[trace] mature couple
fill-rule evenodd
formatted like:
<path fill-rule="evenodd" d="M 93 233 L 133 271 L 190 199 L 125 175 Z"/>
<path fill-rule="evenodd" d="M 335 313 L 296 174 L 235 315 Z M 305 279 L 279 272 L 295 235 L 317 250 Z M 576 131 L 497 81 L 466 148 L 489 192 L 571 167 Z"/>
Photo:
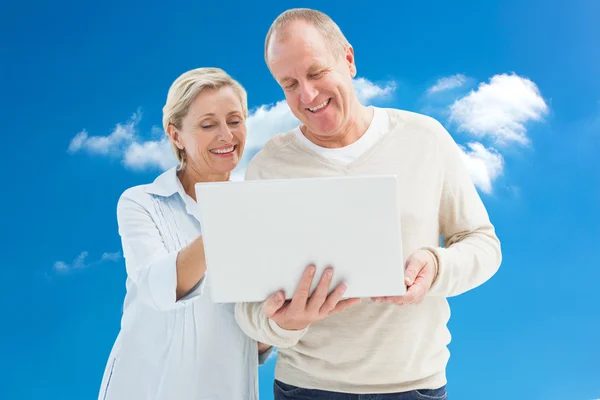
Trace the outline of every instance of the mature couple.
<path fill-rule="evenodd" d="M 162 174 L 153 183 L 126 189 L 118 203 L 118 221 L 128 276 L 121 330 L 109 358 L 98 398 L 108 400 L 250 400 L 258 398 L 257 370 L 275 346 L 278 350 L 274 394 L 276 399 L 445 399 L 449 333 L 446 325 L 450 314 L 448 299 L 481 285 L 495 273 L 501 262 L 500 242 L 462 160 L 460 150 L 445 129 L 434 119 L 407 111 L 361 106 L 352 87 L 356 71 L 354 51 L 336 24 L 321 12 L 298 8 L 279 15 L 266 36 L 265 59 L 271 73 L 282 88 L 289 106 L 302 125 L 272 138 L 249 163 L 246 180 L 377 174 L 396 174 L 402 189 L 402 246 L 408 256 L 404 267 L 408 292 L 402 297 L 341 300 L 345 287 L 330 288 L 331 275 L 314 276 L 314 268 L 307 267 L 291 301 L 285 301 L 284 293 L 275 293 L 262 303 L 229 305 L 215 304 L 210 301 L 210 271 L 206 269 L 201 228 L 196 209 L 194 186 L 197 182 L 227 181 L 242 157 L 246 140 L 247 96 L 242 86 L 220 69 L 202 68 L 186 72 L 171 85 L 163 111 L 163 125 L 181 165 Z M 309 296 L 311 280 L 319 280 L 319 287 Z"/>

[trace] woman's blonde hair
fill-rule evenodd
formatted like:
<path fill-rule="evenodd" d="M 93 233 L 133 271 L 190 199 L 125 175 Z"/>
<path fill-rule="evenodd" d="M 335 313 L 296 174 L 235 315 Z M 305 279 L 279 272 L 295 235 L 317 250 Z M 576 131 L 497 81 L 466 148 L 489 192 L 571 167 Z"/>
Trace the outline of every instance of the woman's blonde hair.
<path fill-rule="evenodd" d="M 173 125 L 176 129 L 181 129 L 183 119 L 187 114 L 191 104 L 201 91 L 208 89 L 219 89 L 225 86 L 230 86 L 239 97 L 242 107 L 243 116 L 246 118 L 248 113 L 247 98 L 247 94 L 243 86 L 224 71 L 218 68 L 209 67 L 207 68 L 199 68 L 188 71 L 179 76 L 172 84 L 168 91 L 166 103 L 163 108 L 163 129 L 167 134 L 169 125 Z M 173 151 L 180 164 L 180 168 L 185 166 L 186 158 L 184 149 L 179 149 L 169 136 L 170 143 Z"/>

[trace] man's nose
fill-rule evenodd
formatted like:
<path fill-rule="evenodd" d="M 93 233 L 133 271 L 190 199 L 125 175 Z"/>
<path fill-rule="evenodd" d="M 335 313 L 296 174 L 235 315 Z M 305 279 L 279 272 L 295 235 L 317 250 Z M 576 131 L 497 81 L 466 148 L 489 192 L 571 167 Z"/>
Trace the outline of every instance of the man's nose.
<path fill-rule="evenodd" d="M 301 101 L 303 104 L 308 105 L 316 98 L 318 94 L 318 90 L 310 83 L 304 83 L 300 85 L 301 95 Z"/>

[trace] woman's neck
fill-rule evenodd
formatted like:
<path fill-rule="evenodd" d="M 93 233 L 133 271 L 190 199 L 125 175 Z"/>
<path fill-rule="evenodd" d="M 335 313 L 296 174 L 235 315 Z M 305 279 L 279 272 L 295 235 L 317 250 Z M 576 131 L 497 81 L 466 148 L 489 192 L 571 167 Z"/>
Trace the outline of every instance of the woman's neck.
<path fill-rule="evenodd" d="M 177 172 L 177 176 L 181 183 L 185 192 L 196 202 L 195 184 L 201 182 L 217 182 L 228 181 L 230 178 L 230 173 L 222 174 L 224 173 L 206 173 L 187 163 L 185 167 Z"/>

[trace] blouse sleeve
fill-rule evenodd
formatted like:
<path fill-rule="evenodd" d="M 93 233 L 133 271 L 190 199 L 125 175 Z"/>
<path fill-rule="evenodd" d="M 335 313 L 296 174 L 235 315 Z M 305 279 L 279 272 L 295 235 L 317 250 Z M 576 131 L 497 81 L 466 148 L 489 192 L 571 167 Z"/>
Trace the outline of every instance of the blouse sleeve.
<path fill-rule="evenodd" d="M 204 276 L 193 289 L 181 299 L 176 299 L 177 275 L 176 262 L 179 251 L 168 251 L 154 220 L 149 212 L 135 196 L 126 192 L 120 198 L 117 207 L 117 217 L 119 233 L 121 238 L 127 273 L 129 278 L 134 282 L 141 300 L 152 307 L 159 310 L 167 310 L 185 306 L 190 302 L 202 295 L 205 281 Z"/>

